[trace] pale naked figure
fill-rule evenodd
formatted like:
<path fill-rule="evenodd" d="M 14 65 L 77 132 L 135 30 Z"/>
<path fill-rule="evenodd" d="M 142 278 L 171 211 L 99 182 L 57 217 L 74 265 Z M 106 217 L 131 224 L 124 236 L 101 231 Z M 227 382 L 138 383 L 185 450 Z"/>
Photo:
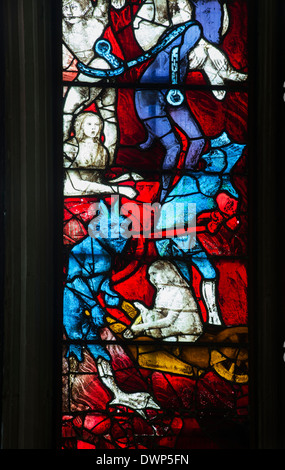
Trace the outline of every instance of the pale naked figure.
<path fill-rule="evenodd" d="M 135 173 L 129 173 L 108 181 L 104 181 L 104 172 L 109 164 L 109 153 L 106 147 L 102 141 L 103 131 L 103 122 L 99 115 L 92 112 L 79 113 L 74 123 L 74 136 L 64 144 L 63 148 L 64 154 L 64 165 L 65 169 L 64 192 L 64 196 L 70 196 L 98 194 L 120 194 L 130 198 L 135 197 L 137 193 L 131 186 L 119 186 L 116 184 L 127 179 L 135 181 L 140 179 L 141 177 Z"/>
<path fill-rule="evenodd" d="M 124 338 L 132 338 L 136 336 L 148 336 L 154 338 L 159 338 L 168 341 L 187 341 L 192 342 L 196 341 L 203 332 L 203 327 L 198 308 L 188 284 L 182 277 L 174 265 L 167 261 L 156 261 L 149 267 L 149 279 L 156 289 L 154 304 L 152 308 L 148 308 L 140 302 L 134 302 L 135 307 L 140 311 L 140 318 L 128 329 L 124 333 Z"/>
<path fill-rule="evenodd" d="M 63 0 L 63 19 L 62 24 L 63 46 L 63 64 L 64 70 L 75 59 L 86 65 L 101 69 L 110 69 L 109 64 L 104 59 L 95 56 L 94 46 L 97 40 L 101 37 L 109 23 L 109 9 L 111 4 L 114 8 L 121 8 L 125 5 L 125 0 L 99 0 L 95 3 L 90 0 Z M 116 92 L 114 88 L 109 88 L 103 89 L 99 86 L 90 87 L 84 86 L 69 86 L 65 95 L 63 122 L 63 137 L 65 142 L 70 136 L 71 128 L 73 117 L 89 105 L 94 102 L 102 117 L 104 122 L 104 126 L 105 144 L 108 149 L 109 153 L 110 162 L 113 162 L 117 141 L 117 121 L 115 109 L 116 107 Z M 76 79 L 76 84 L 89 82 L 95 84 L 99 80 L 79 74 Z"/>

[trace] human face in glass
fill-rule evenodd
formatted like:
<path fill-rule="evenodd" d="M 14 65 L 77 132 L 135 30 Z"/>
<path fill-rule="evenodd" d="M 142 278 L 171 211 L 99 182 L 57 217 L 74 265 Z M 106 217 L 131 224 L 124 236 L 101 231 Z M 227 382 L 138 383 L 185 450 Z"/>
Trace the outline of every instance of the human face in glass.
<path fill-rule="evenodd" d="M 63 7 L 63 16 L 71 23 L 75 23 L 79 21 L 86 13 L 89 9 L 90 7 L 89 1 L 87 2 L 88 1 L 71 0 L 71 1 L 66 3 Z"/>
<path fill-rule="evenodd" d="M 90 116 L 85 119 L 83 125 L 83 131 L 85 136 L 88 137 L 93 137 L 91 138 L 99 137 L 100 129 L 99 123 L 97 118 Z"/>

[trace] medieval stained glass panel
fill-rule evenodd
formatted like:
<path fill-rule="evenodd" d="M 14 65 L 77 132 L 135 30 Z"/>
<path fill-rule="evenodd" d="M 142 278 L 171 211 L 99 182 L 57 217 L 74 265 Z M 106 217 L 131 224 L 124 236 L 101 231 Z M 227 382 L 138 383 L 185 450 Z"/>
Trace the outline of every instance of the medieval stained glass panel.
<path fill-rule="evenodd" d="M 248 340 L 247 251 L 248 158 L 247 143 L 248 96 L 247 87 L 247 1 L 241 0 L 62 0 L 63 66 L 63 109 L 64 226 L 63 353 L 63 398 L 62 447 L 68 449 L 158 449 L 243 448 L 248 446 Z"/>

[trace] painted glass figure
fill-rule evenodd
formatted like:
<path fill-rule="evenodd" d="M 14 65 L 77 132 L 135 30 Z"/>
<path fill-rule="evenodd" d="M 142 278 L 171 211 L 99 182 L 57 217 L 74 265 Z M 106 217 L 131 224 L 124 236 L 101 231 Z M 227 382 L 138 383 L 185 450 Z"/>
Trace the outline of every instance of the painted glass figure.
<path fill-rule="evenodd" d="M 247 227 L 247 118 L 248 114 L 247 0 L 62 0 L 63 133 L 62 148 L 64 210 L 63 361 L 63 394 L 62 447 L 66 449 L 178 449 L 248 447 L 248 378 Z"/>

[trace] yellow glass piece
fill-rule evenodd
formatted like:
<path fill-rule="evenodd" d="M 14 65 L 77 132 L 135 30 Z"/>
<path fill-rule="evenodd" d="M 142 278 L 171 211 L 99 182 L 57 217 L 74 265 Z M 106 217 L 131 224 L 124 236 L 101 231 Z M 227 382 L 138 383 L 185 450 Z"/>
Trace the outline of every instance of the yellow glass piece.
<path fill-rule="evenodd" d="M 122 323 L 116 322 L 116 320 L 110 317 L 106 317 L 106 319 L 108 322 L 112 331 L 116 334 L 120 334 L 121 333 L 126 329 L 126 325 L 125 325 Z"/>
<path fill-rule="evenodd" d="M 244 361 L 242 357 L 239 359 L 236 358 L 236 362 L 230 358 L 225 356 L 219 351 L 212 351 L 211 358 L 211 365 L 218 374 L 222 377 L 229 381 L 246 384 L 248 381 L 248 374 L 245 372 L 239 372 L 239 367 L 244 363 L 247 367 L 247 361 Z"/>
<path fill-rule="evenodd" d="M 122 304 L 122 310 L 126 313 L 127 313 L 130 318 L 135 318 L 137 314 L 138 313 L 136 308 L 130 303 L 126 301 L 123 301 Z"/>
<path fill-rule="evenodd" d="M 193 367 L 189 364 L 185 363 L 166 351 L 151 351 L 149 347 L 144 348 L 140 345 L 137 357 L 138 359 L 138 363 L 141 367 L 151 369 L 158 370 L 162 372 L 172 373 L 180 375 L 189 376 L 193 376 L 194 372 Z M 130 349 L 134 349 L 131 346 Z"/>
<path fill-rule="evenodd" d="M 133 325 L 136 325 L 142 322 L 142 318 L 141 315 L 137 315 L 139 316 L 134 320 Z"/>

